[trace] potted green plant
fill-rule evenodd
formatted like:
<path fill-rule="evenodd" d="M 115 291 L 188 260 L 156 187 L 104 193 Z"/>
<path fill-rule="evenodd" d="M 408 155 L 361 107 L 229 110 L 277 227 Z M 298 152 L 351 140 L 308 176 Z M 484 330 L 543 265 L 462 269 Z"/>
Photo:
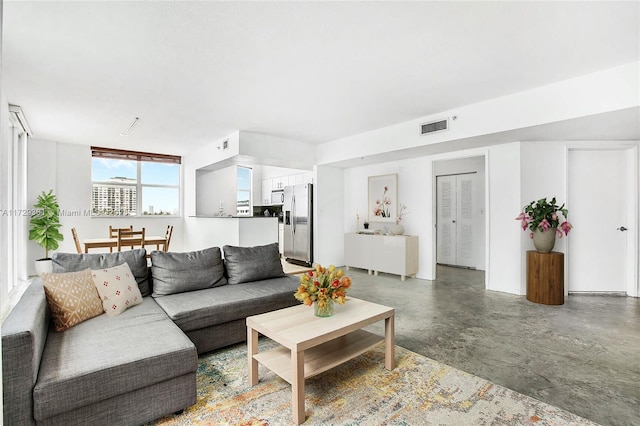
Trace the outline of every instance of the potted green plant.
<path fill-rule="evenodd" d="M 44 272 L 51 272 L 52 268 L 52 263 L 49 254 L 49 250 L 56 250 L 59 246 L 59 242 L 64 240 L 64 236 L 58 231 L 61 226 L 59 220 L 59 205 L 57 199 L 52 190 L 48 192 L 42 191 L 34 205 L 37 214 L 32 217 L 30 221 L 29 240 L 32 240 L 45 249 L 45 258 L 36 260 L 35 265 L 39 276 Z"/>
<path fill-rule="evenodd" d="M 523 210 L 516 219 L 521 221 L 521 226 L 524 231 L 528 228 L 532 231 L 530 235 L 538 252 L 549 253 L 553 248 L 556 236 L 561 239 L 563 234 L 567 236 L 573 226 L 567 221 L 568 211 L 563 203 L 560 207 L 556 203 L 556 198 L 554 197 L 549 201 L 545 198 L 534 201 L 523 207 Z M 565 218 L 561 223 L 561 216 Z"/>

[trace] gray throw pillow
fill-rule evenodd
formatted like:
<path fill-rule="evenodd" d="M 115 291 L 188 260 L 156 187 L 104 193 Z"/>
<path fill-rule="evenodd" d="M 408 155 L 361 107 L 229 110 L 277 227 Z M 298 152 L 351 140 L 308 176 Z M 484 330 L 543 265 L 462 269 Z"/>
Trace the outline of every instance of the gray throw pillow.
<path fill-rule="evenodd" d="M 156 251 L 151 251 L 151 273 L 153 281 L 153 296 L 155 297 L 220 286 L 228 283 L 224 275 L 224 267 L 219 246 L 202 250 L 183 253 Z"/>
<path fill-rule="evenodd" d="M 284 276 L 284 272 L 282 266 L 279 253 L 278 243 L 274 243 L 262 246 L 249 247 L 223 246 L 227 275 L 229 284 L 236 284 Z"/>
<path fill-rule="evenodd" d="M 110 268 L 127 263 L 133 274 L 137 283 L 142 296 L 147 296 L 151 294 L 151 287 L 148 275 L 148 269 L 145 249 L 135 249 L 121 252 L 109 253 L 87 253 L 83 254 L 67 253 L 54 253 L 52 257 L 52 272 L 56 273 L 81 271 L 88 268 L 93 270 Z"/>

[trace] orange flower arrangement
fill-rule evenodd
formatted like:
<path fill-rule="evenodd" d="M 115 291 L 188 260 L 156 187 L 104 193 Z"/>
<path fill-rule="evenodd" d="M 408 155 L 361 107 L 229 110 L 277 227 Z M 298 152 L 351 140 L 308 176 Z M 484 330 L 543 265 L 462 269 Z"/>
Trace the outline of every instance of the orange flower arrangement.
<path fill-rule="evenodd" d="M 346 291 L 351 285 L 351 279 L 343 273 L 342 269 L 337 269 L 333 264 L 326 268 L 316 264 L 315 271 L 311 271 L 300 276 L 300 285 L 294 295 L 296 299 L 309 306 L 316 302 L 319 308 L 324 309 L 328 303 L 335 302 L 341 305 L 346 302 Z"/>

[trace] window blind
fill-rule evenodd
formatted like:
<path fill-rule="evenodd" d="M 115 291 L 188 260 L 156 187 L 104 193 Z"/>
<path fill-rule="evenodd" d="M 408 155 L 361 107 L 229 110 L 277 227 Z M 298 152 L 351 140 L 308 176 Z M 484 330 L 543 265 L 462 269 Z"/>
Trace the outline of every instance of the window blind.
<path fill-rule="evenodd" d="M 181 156 L 170 155 L 164 154 L 150 153 L 135 151 L 106 148 L 91 146 L 92 157 L 99 157 L 112 159 L 133 160 L 137 161 L 156 162 L 177 164 L 181 164 Z"/>

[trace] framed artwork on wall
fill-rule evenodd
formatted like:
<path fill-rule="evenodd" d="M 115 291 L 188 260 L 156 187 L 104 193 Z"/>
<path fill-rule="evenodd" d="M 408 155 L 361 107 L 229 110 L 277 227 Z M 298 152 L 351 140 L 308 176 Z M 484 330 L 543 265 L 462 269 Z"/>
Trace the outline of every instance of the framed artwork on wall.
<path fill-rule="evenodd" d="M 398 194 L 397 187 L 397 174 L 388 174 L 390 175 L 370 176 L 368 179 L 368 218 L 370 222 L 394 222 L 397 216 L 397 198 Z"/>

